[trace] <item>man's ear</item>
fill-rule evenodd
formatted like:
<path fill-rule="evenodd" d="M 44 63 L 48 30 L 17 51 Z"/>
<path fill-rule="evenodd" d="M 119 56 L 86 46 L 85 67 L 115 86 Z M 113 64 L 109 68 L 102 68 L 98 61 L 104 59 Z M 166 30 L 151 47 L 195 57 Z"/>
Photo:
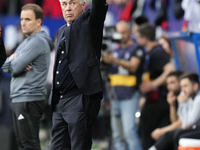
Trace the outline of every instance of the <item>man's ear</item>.
<path fill-rule="evenodd" d="M 38 26 L 42 26 L 42 19 L 37 19 L 37 22 Z"/>
<path fill-rule="evenodd" d="M 197 83 L 195 83 L 194 86 L 195 91 L 198 91 L 199 89 L 199 84 Z"/>
<path fill-rule="evenodd" d="M 86 2 L 83 2 L 82 7 L 82 11 L 84 11 L 86 7 Z"/>

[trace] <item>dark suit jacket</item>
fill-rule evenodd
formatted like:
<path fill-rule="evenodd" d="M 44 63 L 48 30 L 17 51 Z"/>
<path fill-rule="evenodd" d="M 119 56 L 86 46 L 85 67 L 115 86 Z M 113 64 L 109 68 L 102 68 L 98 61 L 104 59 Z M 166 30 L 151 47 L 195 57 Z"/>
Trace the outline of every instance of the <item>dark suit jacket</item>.
<path fill-rule="evenodd" d="M 6 54 L 4 44 L 3 39 L 0 35 L 0 68 L 1 68 L 5 61 L 7 57 Z"/>
<path fill-rule="evenodd" d="M 65 25 L 61 27 L 58 31 L 57 36 L 57 43 L 55 61 L 54 70 L 53 74 L 55 75 L 56 67 L 58 62 L 57 57 L 57 52 L 59 43 L 63 35 L 68 36 L 69 41 L 66 42 L 67 48 L 66 46 L 66 51 L 68 51 L 69 68 L 75 82 L 78 87 L 83 94 L 88 95 L 94 94 L 102 91 L 103 89 L 101 76 L 100 71 L 100 59 L 102 39 L 103 30 L 104 22 L 108 6 L 105 0 L 93 0 L 91 8 L 84 11 L 70 26 L 70 34 L 65 34 Z M 59 99 L 59 95 L 54 89 L 54 84 L 55 82 L 53 77 L 52 91 L 50 95 L 49 102 L 50 105 Z"/>

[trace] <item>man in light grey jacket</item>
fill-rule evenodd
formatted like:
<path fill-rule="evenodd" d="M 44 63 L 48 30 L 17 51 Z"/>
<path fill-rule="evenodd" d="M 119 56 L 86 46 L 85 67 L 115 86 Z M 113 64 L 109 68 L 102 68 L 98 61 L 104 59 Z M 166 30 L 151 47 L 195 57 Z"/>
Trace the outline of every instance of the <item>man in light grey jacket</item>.
<path fill-rule="evenodd" d="M 20 149 L 27 150 L 40 150 L 39 131 L 39 127 L 40 119 L 42 116 L 45 105 L 45 101 L 46 91 L 45 86 L 50 60 L 50 53 L 53 48 L 53 41 L 47 36 L 45 32 L 41 31 L 41 27 L 43 19 L 43 12 L 40 6 L 33 4 L 28 4 L 22 7 L 21 16 L 21 28 L 23 32 L 27 38 L 19 45 L 14 54 L 13 54 L 8 58 L 3 66 L 3 71 L 12 75 L 11 86 L 11 92 L 13 115 L 13 121 L 18 144 Z"/>

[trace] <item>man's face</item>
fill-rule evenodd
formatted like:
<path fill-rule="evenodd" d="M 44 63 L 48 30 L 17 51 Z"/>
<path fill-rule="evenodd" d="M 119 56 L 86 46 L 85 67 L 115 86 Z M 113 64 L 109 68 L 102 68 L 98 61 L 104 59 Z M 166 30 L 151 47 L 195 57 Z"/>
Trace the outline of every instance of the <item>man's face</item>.
<path fill-rule="evenodd" d="M 116 26 L 116 31 L 122 35 L 121 43 L 124 44 L 126 44 L 130 39 L 130 31 L 127 25 L 128 24 L 124 24 L 122 23 Z"/>
<path fill-rule="evenodd" d="M 78 17 L 84 10 L 86 5 L 85 2 L 81 3 L 80 0 L 62 0 L 60 1 L 63 14 L 63 16 L 65 20 L 68 24 L 71 24 L 74 20 L 78 18 Z"/>
<path fill-rule="evenodd" d="M 31 35 L 32 35 L 38 31 L 39 27 L 41 27 L 41 21 L 42 23 L 41 19 L 37 19 L 36 21 L 35 15 L 33 11 L 34 10 L 22 10 L 21 13 L 21 17 L 20 15 L 21 21 L 21 27 L 22 33 L 24 33 L 27 37 Z"/>
<path fill-rule="evenodd" d="M 189 97 L 194 97 L 196 94 L 196 84 L 194 84 L 187 78 L 185 78 L 181 80 L 180 83 L 181 89 L 184 93 L 186 95 Z"/>
<path fill-rule="evenodd" d="M 136 32 L 136 39 L 138 43 L 142 46 L 145 46 L 147 41 L 146 42 L 146 38 L 142 36 L 141 35 L 139 32 Z"/>
<path fill-rule="evenodd" d="M 173 92 L 175 94 L 173 95 L 178 95 L 180 92 L 180 85 L 179 81 L 176 76 L 169 76 L 169 78 L 168 76 L 166 80 L 167 84 L 167 88 L 169 92 Z"/>

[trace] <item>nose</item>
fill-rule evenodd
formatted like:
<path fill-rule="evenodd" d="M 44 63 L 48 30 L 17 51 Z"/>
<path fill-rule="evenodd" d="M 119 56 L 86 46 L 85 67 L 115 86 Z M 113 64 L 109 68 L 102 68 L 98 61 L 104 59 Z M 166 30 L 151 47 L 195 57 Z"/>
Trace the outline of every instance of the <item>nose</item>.
<path fill-rule="evenodd" d="M 66 11 L 71 11 L 71 7 L 70 4 L 67 4 L 65 8 Z"/>
<path fill-rule="evenodd" d="M 25 21 L 23 20 L 21 20 L 21 25 L 24 26 L 25 25 Z"/>

